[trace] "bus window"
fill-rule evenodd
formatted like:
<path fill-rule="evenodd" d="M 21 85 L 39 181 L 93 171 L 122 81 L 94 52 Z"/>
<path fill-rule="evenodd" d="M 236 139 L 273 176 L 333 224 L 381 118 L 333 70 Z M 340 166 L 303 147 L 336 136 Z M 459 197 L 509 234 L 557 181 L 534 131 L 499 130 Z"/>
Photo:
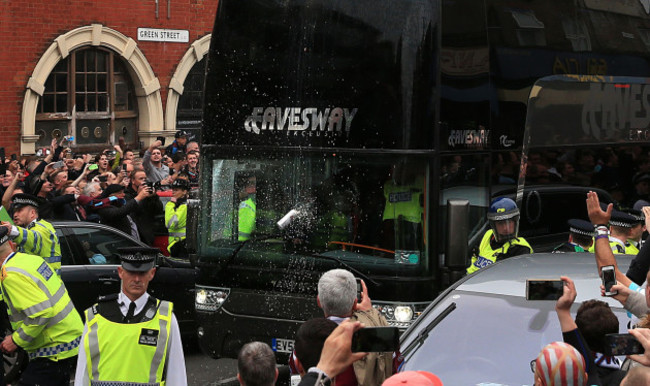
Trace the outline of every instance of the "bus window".
<path fill-rule="evenodd" d="M 404 157 L 368 156 L 358 157 L 338 154 L 318 155 L 301 154 L 233 160 L 217 159 L 211 162 L 211 200 L 205 229 L 210 229 L 204 236 L 208 240 L 200 245 L 207 250 L 201 256 L 228 257 L 242 241 L 241 252 L 245 257 L 264 255 L 264 259 L 282 258 L 286 254 L 323 255 L 343 259 L 377 261 L 389 264 L 403 264 L 416 265 L 426 257 L 426 201 L 428 174 L 427 160 Z M 298 212 L 287 227 L 282 230 L 275 224 L 292 209 Z"/>

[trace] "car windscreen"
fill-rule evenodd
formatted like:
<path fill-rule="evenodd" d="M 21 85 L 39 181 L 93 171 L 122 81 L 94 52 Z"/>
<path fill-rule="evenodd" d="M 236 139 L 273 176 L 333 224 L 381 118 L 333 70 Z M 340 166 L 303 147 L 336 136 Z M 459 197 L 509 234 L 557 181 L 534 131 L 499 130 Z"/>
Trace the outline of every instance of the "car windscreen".
<path fill-rule="evenodd" d="M 454 291 L 422 319 L 417 327 L 420 331 L 453 302 L 457 307 L 437 325 L 423 342 L 405 355 L 405 362 L 401 371 L 414 370 L 423 370 L 437 374 L 445 384 L 456 385 L 532 385 L 534 381 L 530 363 L 547 343 L 563 340 L 553 301 L 527 301 L 521 297 L 489 295 Z M 623 332 L 629 319 L 621 309 L 613 309 L 621 324 L 618 331 Z M 403 350 L 409 345 L 412 339 L 406 338 L 402 343 Z M 575 315 L 578 305 L 574 305 L 571 315 Z M 414 338 L 418 331 L 413 331 L 410 336 Z"/>

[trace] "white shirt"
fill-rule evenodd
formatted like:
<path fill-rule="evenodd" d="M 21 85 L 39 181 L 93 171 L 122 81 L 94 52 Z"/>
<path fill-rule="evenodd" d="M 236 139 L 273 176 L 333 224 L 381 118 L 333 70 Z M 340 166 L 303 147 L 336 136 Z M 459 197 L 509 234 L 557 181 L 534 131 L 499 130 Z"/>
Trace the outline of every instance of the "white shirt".
<path fill-rule="evenodd" d="M 171 386 L 187 386 L 187 380 L 184 356 L 179 327 L 175 316 L 172 312 L 170 332 L 171 339 L 167 362 L 166 385 Z M 74 386 L 88 386 L 90 378 L 87 371 L 87 359 L 83 342 L 87 333 L 87 325 L 85 323 L 79 351 L 74 382 Z M 123 315 L 126 316 L 131 300 L 121 291 L 117 300 L 120 305 L 120 310 Z M 136 307 L 134 314 L 137 314 L 142 311 L 150 296 L 147 292 L 135 301 Z"/>

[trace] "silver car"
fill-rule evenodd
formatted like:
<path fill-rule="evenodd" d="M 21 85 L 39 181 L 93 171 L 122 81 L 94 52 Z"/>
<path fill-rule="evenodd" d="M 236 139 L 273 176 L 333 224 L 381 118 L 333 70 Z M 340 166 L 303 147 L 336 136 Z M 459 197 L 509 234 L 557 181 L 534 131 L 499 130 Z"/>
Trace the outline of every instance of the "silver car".
<path fill-rule="evenodd" d="M 582 302 L 591 299 L 604 300 L 612 307 L 620 322 L 619 332 L 626 332 L 631 320 L 618 301 L 600 296 L 600 280 L 594 255 L 590 253 L 566 253 L 562 254 L 537 254 L 514 257 L 492 265 L 462 279 L 438 297 L 403 335 L 401 341 L 401 351 L 405 358 L 401 371 L 412 370 L 424 370 L 437 374 L 446 385 L 532 385 L 534 381 L 530 363 L 545 345 L 554 341 L 562 341 L 562 335 L 555 309 L 555 301 L 528 301 L 525 296 L 527 279 L 558 279 L 562 274 L 574 280 L 578 295 L 572 310 L 573 317 Z M 632 257 L 617 255 L 618 265 L 622 272 L 626 272 Z"/>

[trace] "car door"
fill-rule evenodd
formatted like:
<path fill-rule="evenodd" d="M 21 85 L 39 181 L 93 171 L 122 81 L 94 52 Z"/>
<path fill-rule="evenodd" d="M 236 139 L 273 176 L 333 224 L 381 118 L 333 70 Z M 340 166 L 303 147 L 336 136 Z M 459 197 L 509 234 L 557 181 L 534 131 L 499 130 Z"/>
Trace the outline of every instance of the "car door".
<path fill-rule="evenodd" d="M 149 285 L 149 293 L 153 296 L 159 299 L 170 301 L 174 303 L 174 313 L 179 323 L 180 330 L 183 335 L 193 335 L 196 328 L 195 322 L 194 299 L 196 276 L 196 270 L 192 267 L 190 263 L 168 258 L 161 255 L 159 257 L 157 270 L 153 280 Z"/>

